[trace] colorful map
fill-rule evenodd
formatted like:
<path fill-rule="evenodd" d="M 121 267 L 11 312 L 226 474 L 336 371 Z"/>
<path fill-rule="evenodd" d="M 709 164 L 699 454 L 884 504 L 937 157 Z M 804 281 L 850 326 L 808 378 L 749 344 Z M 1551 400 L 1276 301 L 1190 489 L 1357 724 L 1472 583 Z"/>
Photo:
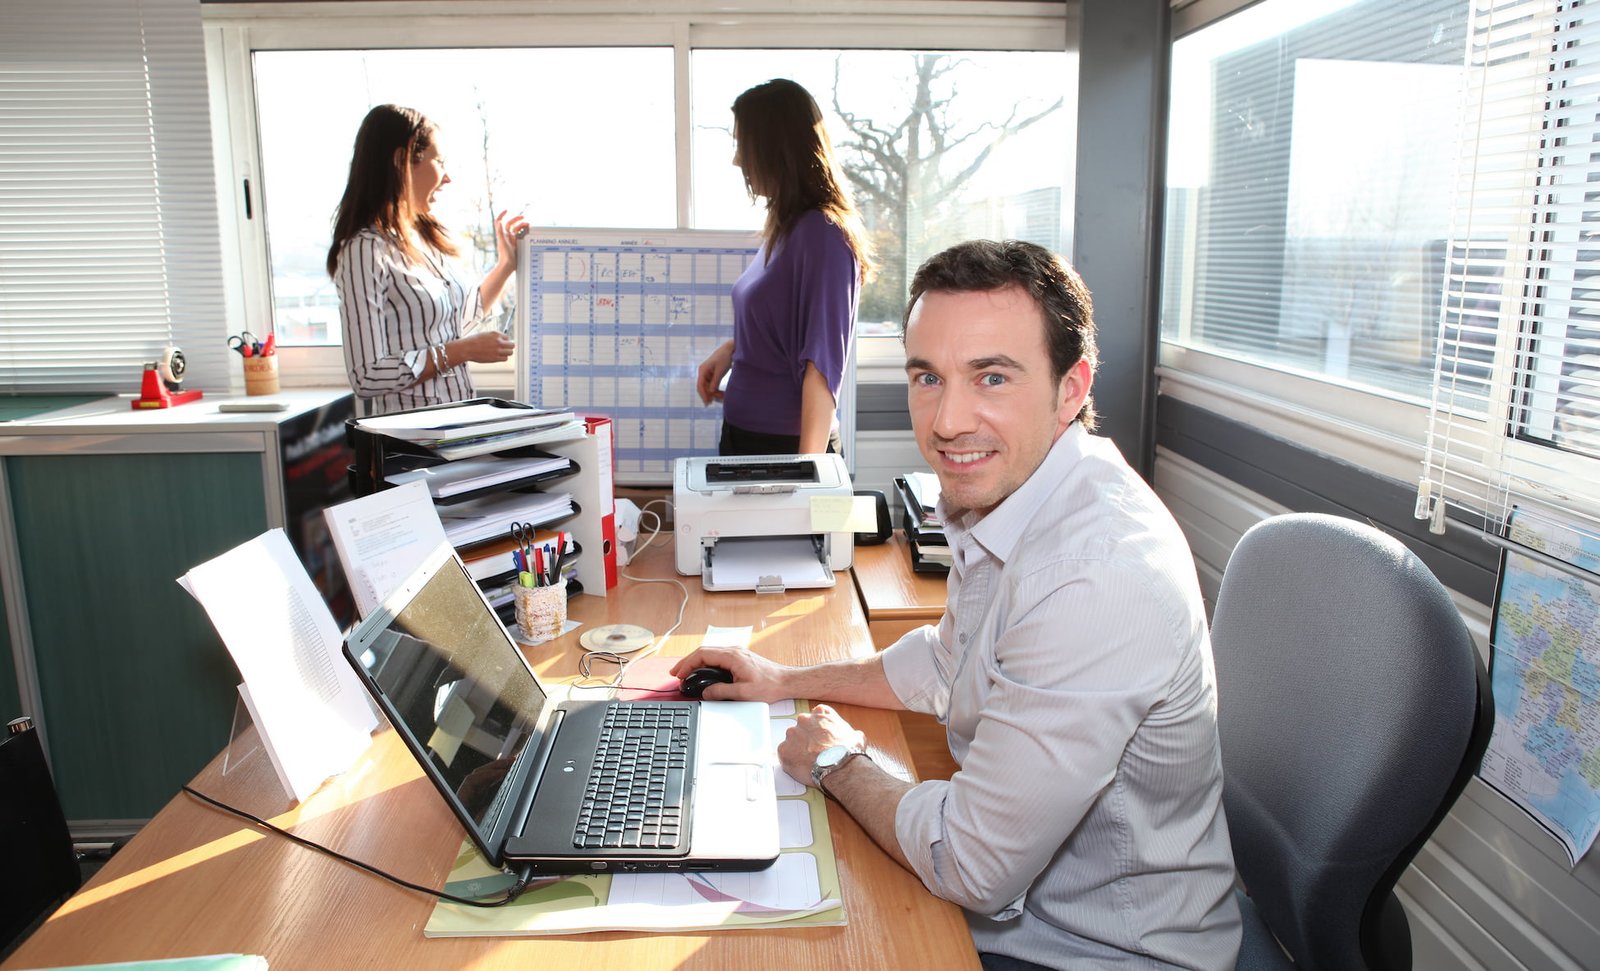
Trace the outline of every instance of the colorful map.
<path fill-rule="evenodd" d="M 1600 584 L 1511 551 L 1505 558 L 1492 634 L 1494 653 L 1492 676 L 1497 724 L 1479 776 L 1522 806 L 1562 842 L 1573 865 L 1586 853 L 1600 830 Z M 1513 541 L 1600 575 L 1600 542 L 1568 527 L 1518 512 L 1510 520 Z"/>

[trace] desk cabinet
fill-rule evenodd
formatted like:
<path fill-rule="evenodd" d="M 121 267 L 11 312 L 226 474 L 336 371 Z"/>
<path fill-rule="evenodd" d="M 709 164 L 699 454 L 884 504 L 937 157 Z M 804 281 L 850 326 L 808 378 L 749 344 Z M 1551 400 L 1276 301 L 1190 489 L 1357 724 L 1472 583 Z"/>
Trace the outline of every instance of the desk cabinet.
<path fill-rule="evenodd" d="M 281 413 L 221 414 L 211 399 L 160 411 L 134 413 L 125 398 L 113 398 L 0 426 L 0 544 L 8 651 L 0 663 L 0 715 L 31 714 L 40 727 L 66 814 L 78 833 L 123 831 L 154 814 L 229 738 L 239 675 L 203 611 L 176 582 L 188 569 L 274 526 L 285 526 L 313 574 L 324 573 L 316 509 L 343 487 L 347 455 L 342 426 L 351 409 L 348 393 L 280 394 L 292 407 Z M 238 609 L 260 609 L 242 589 Z"/>

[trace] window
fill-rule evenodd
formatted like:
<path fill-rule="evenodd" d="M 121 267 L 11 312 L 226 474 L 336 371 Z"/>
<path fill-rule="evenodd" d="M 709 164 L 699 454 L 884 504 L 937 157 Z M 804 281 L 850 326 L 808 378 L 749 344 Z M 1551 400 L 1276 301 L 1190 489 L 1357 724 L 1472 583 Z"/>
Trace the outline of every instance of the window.
<path fill-rule="evenodd" d="M 1161 334 L 1166 342 L 1350 387 L 1421 401 L 1430 388 L 1444 277 L 1466 33 L 1465 0 L 1428 0 L 1396 4 L 1388 0 L 1267 0 L 1176 41 L 1173 47 Z"/>
<path fill-rule="evenodd" d="M 449 226 L 463 236 L 486 236 L 488 208 L 524 204 L 535 224 L 582 227 L 758 228 L 763 218 L 731 164 L 731 102 L 741 90 L 772 77 L 791 76 L 808 88 L 823 108 L 842 162 L 867 178 L 861 134 L 869 124 L 889 133 L 915 187 L 869 200 L 864 186 L 853 186 L 882 267 L 863 295 L 862 335 L 897 334 L 908 269 L 949 242 L 975 235 L 1017 236 L 1068 250 L 1077 101 L 1072 6 L 1049 3 L 975 3 L 957 9 L 936 0 L 869 1 L 799 14 L 786 2 L 744 4 L 739 11 L 680 4 L 658 11 L 602 0 L 578 15 L 494 14 L 421 0 L 398 16 L 333 10 L 333 5 L 212 4 L 204 8 L 215 67 L 213 103 L 226 104 L 236 187 L 248 178 L 265 219 L 246 211 L 242 192 L 233 211 L 237 271 L 247 318 L 276 323 L 289 382 L 341 383 L 336 303 L 323 264 L 331 214 L 342 188 L 356 125 L 370 105 L 387 101 L 412 105 L 442 124 L 453 183 L 440 198 Z M 864 381 L 876 355 L 861 351 Z M 919 124 L 923 135 L 914 150 L 908 132 Z M 498 48 L 478 49 L 483 36 L 493 36 Z M 899 341 L 874 342 L 897 356 Z"/>
<path fill-rule="evenodd" d="M 671 227 L 675 220 L 671 48 L 615 49 L 541 49 L 260 51 L 254 57 L 273 314 L 280 344 L 339 344 L 338 298 L 325 267 L 333 214 L 344 188 L 354 136 L 362 118 L 373 104 L 387 102 L 416 108 L 437 125 L 452 184 L 439 197 L 438 216 L 462 245 L 464 261 L 481 273 L 494 263 L 492 212 L 523 211 L 537 226 Z"/>
<path fill-rule="evenodd" d="M 1448 507 L 1500 532 L 1512 507 L 1539 509 L 1600 537 L 1600 301 L 1596 300 L 1594 230 L 1600 205 L 1600 21 L 1590 22 L 1590 0 L 1315 0 L 1264 0 L 1182 37 L 1174 44 L 1161 323 L 1164 361 L 1184 395 L 1246 402 L 1261 427 L 1407 482 L 1422 476 L 1416 513 L 1442 532 Z M 1203 386 L 1207 377 L 1247 388 L 1223 393 Z M 1280 402 L 1307 417 L 1284 418 L 1273 412 Z"/>
<path fill-rule="evenodd" d="M 862 294 L 858 332 L 866 337 L 898 335 L 911 275 L 923 260 L 955 242 L 976 237 L 1023 239 L 1068 254 L 1072 163 L 1075 154 L 1076 74 L 1066 53 L 990 52 L 699 50 L 693 54 L 694 222 L 700 228 L 758 228 L 765 213 L 751 201 L 732 167 L 731 103 L 743 89 L 772 77 L 789 77 L 806 87 L 823 110 L 835 149 L 873 246 L 877 270 Z"/>

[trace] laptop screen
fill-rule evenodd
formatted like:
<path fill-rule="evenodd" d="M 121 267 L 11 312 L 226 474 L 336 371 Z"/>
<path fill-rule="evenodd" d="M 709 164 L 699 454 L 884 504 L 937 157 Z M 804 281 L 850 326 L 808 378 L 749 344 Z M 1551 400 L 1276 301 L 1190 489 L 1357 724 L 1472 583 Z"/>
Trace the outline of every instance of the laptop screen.
<path fill-rule="evenodd" d="M 495 812 L 517 756 L 535 732 L 547 697 L 455 556 L 444 557 L 411 598 L 376 632 L 362 631 L 356 660 L 386 698 L 392 718 L 395 714 L 471 817 L 481 828 Z"/>

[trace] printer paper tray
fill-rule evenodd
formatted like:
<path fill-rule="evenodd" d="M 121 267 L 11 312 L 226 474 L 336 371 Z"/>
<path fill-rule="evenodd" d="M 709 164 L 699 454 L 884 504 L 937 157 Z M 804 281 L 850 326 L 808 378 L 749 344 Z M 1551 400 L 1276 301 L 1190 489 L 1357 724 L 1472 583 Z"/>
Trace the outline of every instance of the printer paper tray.
<path fill-rule="evenodd" d="M 717 541 L 702 572 L 704 589 L 715 591 L 734 590 L 764 590 L 772 588 L 771 580 L 775 577 L 784 589 L 830 587 L 835 584 L 834 574 L 816 548 L 811 536 L 723 538 Z"/>

